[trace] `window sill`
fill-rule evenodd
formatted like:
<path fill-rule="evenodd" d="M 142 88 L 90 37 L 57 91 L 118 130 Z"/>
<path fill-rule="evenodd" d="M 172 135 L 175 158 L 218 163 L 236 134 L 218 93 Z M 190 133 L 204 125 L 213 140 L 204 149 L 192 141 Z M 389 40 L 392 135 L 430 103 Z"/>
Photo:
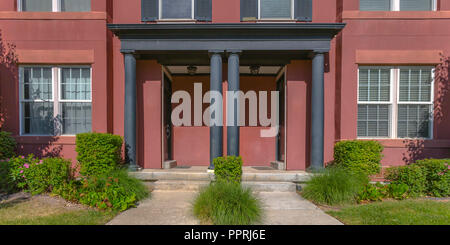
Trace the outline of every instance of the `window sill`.
<path fill-rule="evenodd" d="M 16 140 L 18 144 L 28 144 L 35 145 L 48 144 L 69 145 L 75 145 L 76 140 L 76 136 L 35 136 L 29 135 L 31 136 L 23 135 L 18 135 L 14 137 Z"/>
<path fill-rule="evenodd" d="M 292 23 L 301 22 L 293 19 L 245 19 L 240 22 L 260 23 Z"/>
<path fill-rule="evenodd" d="M 194 19 L 160 19 L 162 20 L 157 20 L 156 23 L 195 23 L 198 21 Z"/>
<path fill-rule="evenodd" d="M 371 20 L 369 19 L 376 20 L 380 19 L 386 20 L 384 19 L 403 20 L 411 20 L 434 19 L 450 19 L 450 11 L 343 11 L 342 15 L 342 19 L 347 20 L 355 19 L 358 20 Z"/>
<path fill-rule="evenodd" d="M 5 20 L 106 20 L 107 16 L 106 12 L 28 12 L 6 11 L 0 11 L 0 19 Z"/>
<path fill-rule="evenodd" d="M 414 146 L 414 147 L 423 148 L 450 148 L 450 140 L 428 139 L 415 139 L 411 138 L 405 139 L 397 139 L 377 138 L 373 139 L 363 138 L 358 138 L 358 140 L 372 140 L 380 142 L 385 148 L 406 148 Z"/>

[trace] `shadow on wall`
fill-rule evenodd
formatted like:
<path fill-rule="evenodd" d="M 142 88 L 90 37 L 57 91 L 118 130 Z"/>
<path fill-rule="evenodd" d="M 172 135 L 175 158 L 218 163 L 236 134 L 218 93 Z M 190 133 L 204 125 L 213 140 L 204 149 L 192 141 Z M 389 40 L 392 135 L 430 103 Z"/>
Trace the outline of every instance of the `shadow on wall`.
<path fill-rule="evenodd" d="M 436 97 L 434 103 L 434 124 L 437 125 L 441 124 L 446 118 L 450 114 L 450 111 L 448 107 L 449 103 L 450 89 L 449 76 L 450 72 L 450 57 L 445 56 L 441 53 L 441 63 L 436 66 L 435 73 L 435 84 L 437 91 Z M 426 140 L 404 140 L 405 147 L 407 148 L 407 152 L 403 154 L 403 161 L 408 164 L 411 164 L 421 159 L 432 157 L 431 152 L 425 152 L 426 144 Z M 433 157 L 443 157 L 438 155 Z"/>
<path fill-rule="evenodd" d="M 0 130 L 10 131 L 14 134 L 18 134 L 19 130 L 14 119 L 17 114 L 16 106 L 12 106 L 12 102 L 18 101 L 16 90 L 16 81 L 18 81 L 18 58 L 15 45 L 6 41 L 0 29 L 0 111 Z M 59 156 L 63 147 L 62 145 L 54 146 L 53 143 L 57 141 L 57 137 L 48 136 L 50 137 L 44 137 L 28 138 L 26 143 L 18 139 L 18 145 L 17 150 L 19 154 L 28 154 L 32 153 L 39 158 Z M 61 118 L 55 118 L 51 115 L 43 111 L 39 111 L 35 114 L 45 117 L 37 121 L 48 122 L 47 126 L 52 129 L 61 130 L 58 128 L 53 128 L 57 125 L 62 125 L 56 122 Z M 37 110 L 45 110 L 41 108 Z"/>
<path fill-rule="evenodd" d="M 17 66 L 18 58 L 16 52 L 16 47 L 15 45 L 4 40 L 1 29 L 0 32 L 0 83 L 10 82 L 12 86 L 14 81 L 18 81 L 18 71 Z M 7 100 L 4 96 L 5 91 L 0 91 L 0 129 L 3 129 L 3 125 L 4 125 L 6 121 L 10 116 L 8 112 L 7 106 L 4 106 Z M 0 89 L 10 88 L 10 86 L 4 86 L 4 84 L 0 84 Z"/>

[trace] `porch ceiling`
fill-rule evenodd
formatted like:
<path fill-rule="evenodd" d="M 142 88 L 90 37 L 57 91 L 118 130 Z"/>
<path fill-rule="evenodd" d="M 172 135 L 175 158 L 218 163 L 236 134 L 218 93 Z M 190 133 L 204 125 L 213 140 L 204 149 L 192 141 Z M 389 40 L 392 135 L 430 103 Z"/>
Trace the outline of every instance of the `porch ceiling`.
<path fill-rule="evenodd" d="M 325 52 L 329 51 L 331 39 L 343 29 L 345 25 L 344 23 L 248 23 L 234 23 L 232 24 L 108 24 L 108 28 L 121 40 L 121 47 L 124 52 L 130 51 L 138 53 L 143 52 L 147 55 L 157 55 L 158 51 L 200 51 L 223 50 L 263 51 L 277 53 L 281 51 L 316 51 Z"/>

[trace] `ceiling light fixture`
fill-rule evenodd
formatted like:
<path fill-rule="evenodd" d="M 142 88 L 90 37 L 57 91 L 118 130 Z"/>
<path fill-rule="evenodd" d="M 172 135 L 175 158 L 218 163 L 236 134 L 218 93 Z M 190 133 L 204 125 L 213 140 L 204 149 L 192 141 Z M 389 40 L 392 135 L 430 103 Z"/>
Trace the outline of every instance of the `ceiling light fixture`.
<path fill-rule="evenodd" d="M 197 69 L 199 69 L 195 66 L 190 65 L 190 66 L 187 67 L 187 71 L 189 75 L 195 75 L 197 73 Z"/>
<path fill-rule="evenodd" d="M 250 71 L 252 75 L 258 75 L 260 72 L 260 66 L 258 65 L 253 65 L 249 67 Z"/>

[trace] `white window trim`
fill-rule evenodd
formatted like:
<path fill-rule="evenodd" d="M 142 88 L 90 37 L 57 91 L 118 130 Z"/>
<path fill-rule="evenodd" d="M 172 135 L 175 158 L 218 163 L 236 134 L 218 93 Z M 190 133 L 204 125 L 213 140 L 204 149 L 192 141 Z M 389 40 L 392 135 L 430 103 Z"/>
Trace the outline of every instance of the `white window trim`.
<path fill-rule="evenodd" d="M 357 136 L 358 139 L 372 139 L 377 140 L 388 139 L 411 140 L 432 140 L 434 137 L 434 113 L 435 83 L 435 68 L 430 66 L 360 66 L 357 70 L 357 105 L 362 105 L 379 104 L 390 105 L 390 113 L 389 117 L 390 123 L 390 128 L 389 137 L 361 137 Z M 404 68 L 409 69 L 413 67 L 415 68 L 426 69 L 431 69 L 432 76 L 430 102 L 400 102 L 399 100 L 400 94 L 399 90 L 400 76 L 400 69 Z M 430 111 L 431 113 L 429 125 L 429 137 L 427 138 L 420 137 L 416 138 L 411 138 L 407 137 L 403 138 L 398 137 L 397 133 L 398 119 L 398 104 L 415 105 L 428 105 L 431 107 Z M 365 102 L 359 100 L 359 74 L 360 68 L 369 69 L 384 69 L 388 68 L 391 72 L 390 85 L 391 86 L 390 93 L 390 102 Z"/>
<path fill-rule="evenodd" d="M 191 18 L 162 18 L 162 1 L 164 0 L 159 0 L 158 9 L 159 7 L 158 20 L 171 21 L 191 21 L 195 20 L 195 0 L 191 0 Z"/>
<path fill-rule="evenodd" d="M 57 131 L 59 127 L 55 127 L 55 131 L 54 134 L 27 134 L 23 132 L 23 102 L 53 102 L 53 112 L 55 118 L 61 115 L 61 107 L 60 109 L 62 103 L 91 103 L 92 106 L 92 83 L 92 67 L 88 65 L 59 66 L 43 65 L 24 65 L 19 67 L 19 118 L 20 136 L 76 136 L 72 134 L 64 134 L 63 135 L 61 131 Z M 23 69 L 29 67 L 48 67 L 52 68 L 52 99 L 47 101 L 45 100 L 27 100 L 23 99 L 22 83 Z M 61 68 L 90 68 L 90 73 L 91 81 L 90 86 L 91 96 L 90 100 L 63 100 L 61 97 L 61 87 L 62 75 Z"/>
<path fill-rule="evenodd" d="M 400 1 L 402 0 L 390 0 L 391 6 L 391 11 L 401 11 L 400 8 Z M 437 11 L 437 0 L 432 0 L 432 10 L 430 11 Z"/>
<path fill-rule="evenodd" d="M 52 11 L 50 12 L 61 12 L 61 0 L 52 0 Z M 17 10 L 18 12 L 22 12 L 23 10 L 22 1 L 24 0 L 17 0 Z"/>
<path fill-rule="evenodd" d="M 293 0 L 291 0 L 291 17 L 289 18 L 261 18 L 261 0 L 258 0 L 258 20 L 273 20 L 277 21 L 282 20 L 294 20 L 295 18 L 294 14 L 295 16 L 294 10 L 295 12 L 295 6 L 294 8 L 295 1 Z"/>

